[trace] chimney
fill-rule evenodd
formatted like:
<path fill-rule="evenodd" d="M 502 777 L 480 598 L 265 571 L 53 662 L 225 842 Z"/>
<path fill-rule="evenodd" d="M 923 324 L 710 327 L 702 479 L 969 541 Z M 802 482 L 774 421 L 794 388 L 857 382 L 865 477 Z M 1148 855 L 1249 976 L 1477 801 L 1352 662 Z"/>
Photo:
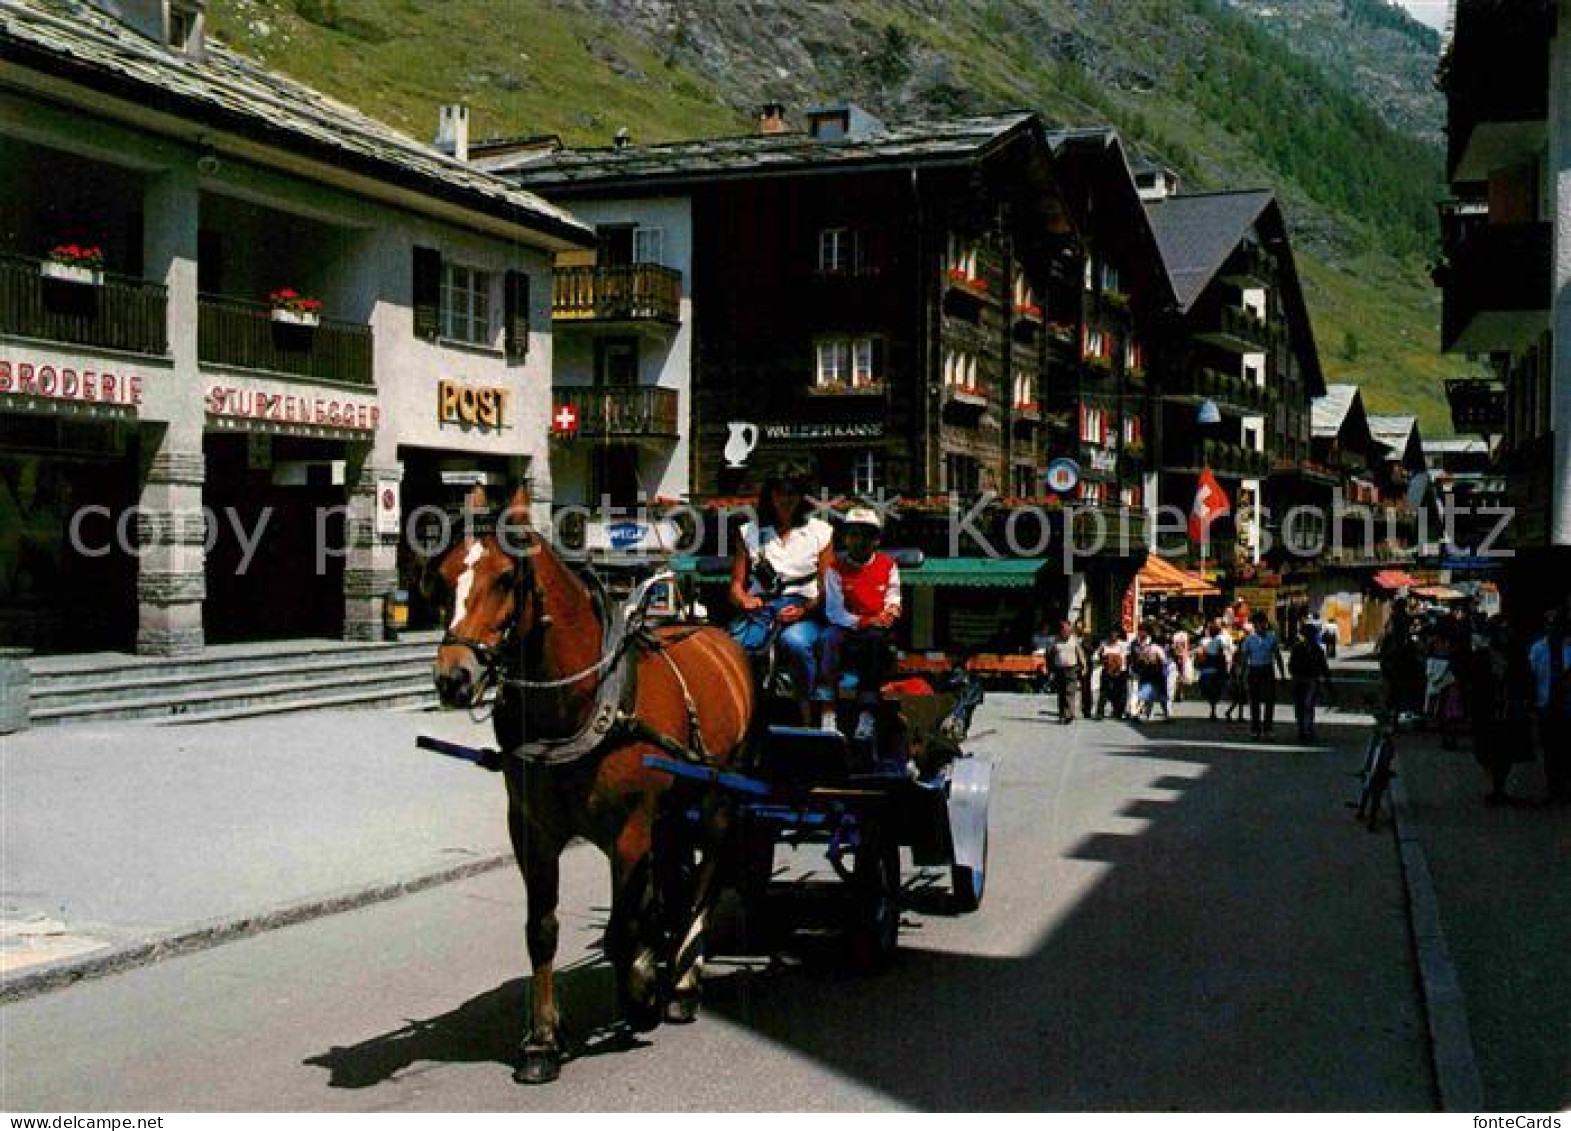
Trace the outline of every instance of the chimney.
<path fill-rule="evenodd" d="M 461 162 L 467 162 L 469 158 L 468 149 L 469 110 L 466 104 L 448 104 L 440 107 L 438 132 L 433 143 L 434 147 Z"/>
<path fill-rule="evenodd" d="M 785 116 L 785 108 L 783 103 L 777 102 L 764 103 L 759 112 L 757 130 L 760 135 L 774 135 L 788 133 L 789 129 Z"/>
<path fill-rule="evenodd" d="M 613 139 L 613 144 L 615 149 L 620 150 L 625 148 L 631 143 L 631 132 L 626 126 L 618 128 L 615 132 Z"/>
<path fill-rule="evenodd" d="M 1151 165 L 1141 169 L 1134 175 L 1140 199 L 1147 202 L 1157 202 L 1179 194 L 1180 180 L 1177 172 L 1168 167 Z"/>

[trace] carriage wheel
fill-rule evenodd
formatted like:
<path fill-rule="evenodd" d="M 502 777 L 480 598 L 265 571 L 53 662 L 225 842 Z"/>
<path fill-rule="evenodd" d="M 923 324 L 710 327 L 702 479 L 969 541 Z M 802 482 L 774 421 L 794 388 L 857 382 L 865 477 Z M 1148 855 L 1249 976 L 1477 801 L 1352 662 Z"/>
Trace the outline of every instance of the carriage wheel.
<path fill-rule="evenodd" d="M 900 860 L 898 844 L 886 838 L 878 830 L 870 830 L 868 840 L 857 852 L 852 878 L 852 923 L 849 936 L 851 963 L 856 970 L 868 972 L 881 968 L 891 960 L 897 948 L 900 919 Z"/>
<path fill-rule="evenodd" d="M 951 904 L 954 911 L 963 914 L 974 912 L 980 907 L 984 895 L 988 845 L 987 833 L 984 827 L 981 851 L 981 864 L 975 868 L 957 864 L 951 866 Z"/>

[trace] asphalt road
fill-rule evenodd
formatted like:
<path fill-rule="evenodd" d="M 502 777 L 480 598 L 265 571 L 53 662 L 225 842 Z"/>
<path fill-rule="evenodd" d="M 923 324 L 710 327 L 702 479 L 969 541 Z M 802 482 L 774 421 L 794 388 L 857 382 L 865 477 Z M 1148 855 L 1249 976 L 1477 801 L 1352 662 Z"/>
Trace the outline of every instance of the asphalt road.
<path fill-rule="evenodd" d="M 996 761 L 988 899 L 978 915 L 948 918 L 913 889 L 895 966 L 872 977 L 854 977 L 822 961 L 719 960 L 710 966 L 705 1012 L 696 1024 L 625 1042 L 611 1030 L 611 976 L 592 951 L 607 913 L 606 868 L 590 849 L 573 850 L 565 866 L 561 983 L 570 1025 L 587 1046 L 554 1086 L 530 1090 L 511 1083 L 509 1064 L 525 1024 L 522 886 L 513 873 L 497 873 L 102 979 L 0 1009 L 0 1107 L 13 1111 L 327 1110 L 1056 1109 L 1431 1110 L 1434 1098 L 1393 842 L 1355 827 L 1344 808 L 1355 730 L 1328 726 L 1344 748 L 1252 743 L 1244 732 L 1190 718 L 1141 730 L 1114 722 L 1060 727 L 1029 697 L 994 696 L 979 717 L 974 749 Z"/>

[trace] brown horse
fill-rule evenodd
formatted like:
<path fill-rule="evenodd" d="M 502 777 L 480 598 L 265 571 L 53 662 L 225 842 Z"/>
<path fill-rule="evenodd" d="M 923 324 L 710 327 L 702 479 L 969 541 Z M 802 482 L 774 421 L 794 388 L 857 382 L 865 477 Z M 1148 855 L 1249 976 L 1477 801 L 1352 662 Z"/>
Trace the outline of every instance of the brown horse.
<path fill-rule="evenodd" d="M 544 1084 L 558 1075 L 564 1048 L 552 975 L 558 932 L 559 856 L 571 838 L 581 836 L 596 844 L 611 861 L 613 906 L 605 941 L 625 1018 L 634 1029 L 652 1029 L 661 1019 L 688 1021 L 695 1015 L 699 988 L 697 956 L 716 864 L 712 840 L 701 846 L 663 831 L 681 826 L 661 804 L 674 778 L 645 766 L 645 756 L 685 751 L 725 766 L 737 756 L 748 734 L 755 701 L 748 660 L 727 634 L 715 628 L 667 628 L 639 634 L 613 656 L 605 654 L 609 602 L 572 571 L 529 523 L 529 498 L 519 491 L 485 537 L 467 536 L 445 554 L 438 569 L 454 601 L 449 627 L 433 671 L 440 697 L 447 706 L 472 706 L 494 680 L 497 696 L 493 722 L 505 757 L 509 834 L 527 889 L 527 942 L 532 969 L 532 1017 L 515 1080 Z M 634 680 L 626 697 L 638 722 L 606 728 L 601 687 L 625 675 Z M 530 753 L 579 735 L 593 735 L 585 752 L 569 761 L 531 760 Z"/>

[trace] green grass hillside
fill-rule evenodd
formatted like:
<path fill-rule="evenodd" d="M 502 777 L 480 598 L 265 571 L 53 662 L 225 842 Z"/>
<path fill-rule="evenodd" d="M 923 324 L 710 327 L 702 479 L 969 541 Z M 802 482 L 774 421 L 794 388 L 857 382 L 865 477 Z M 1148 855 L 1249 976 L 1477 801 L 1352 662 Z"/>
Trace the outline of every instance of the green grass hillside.
<path fill-rule="evenodd" d="M 1276 190 L 1289 216 L 1328 380 L 1360 383 L 1374 411 L 1416 411 L 1430 436 L 1450 432 L 1440 378 L 1468 371 L 1467 363 L 1438 355 L 1438 296 L 1426 276 L 1435 238 L 1434 203 L 1442 191 L 1441 154 L 1432 137 L 1387 121 L 1342 68 L 1294 49 L 1304 42 L 1221 0 L 863 0 L 845 4 L 689 4 L 664 0 L 212 0 L 209 16 L 222 39 L 421 138 L 430 138 L 441 102 L 468 101 L 474 137 L 557 132 L 567 143 L 604 143 L 622 126 L 643 142 L 744 131 L 758 103 L 777 99 L 794 108 L 847 96 L 892 119 L 1010 107 L 1033 107 L 1057 124 L 1115 124 L 1136 154 L 1174 166 L 1192 190 L 1265 186 Z M 1414 77 L 1428 74 L 1430 40 L 1416 36 L 1391 39 L 1392 64 L 1375 89 L 1401 88 L 1413 121 L 1434 113 L 1433 92 Z M 1363 20 L 1384 0 L 1362 0 L 1351 8 L 1321 5 L 1320 37 L 1336 34 L 1336 19 Z"/>

